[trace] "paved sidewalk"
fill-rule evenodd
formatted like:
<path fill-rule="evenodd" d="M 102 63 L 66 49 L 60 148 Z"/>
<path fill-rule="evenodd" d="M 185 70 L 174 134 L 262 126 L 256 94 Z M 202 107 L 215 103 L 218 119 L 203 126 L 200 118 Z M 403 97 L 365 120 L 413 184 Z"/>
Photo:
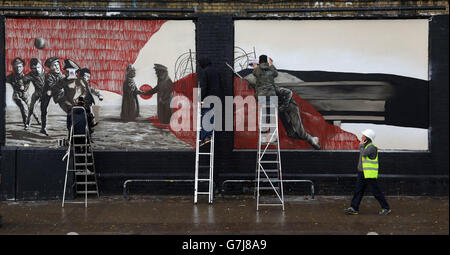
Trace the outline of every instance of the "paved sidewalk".
<path fill-rule="evenodd" d="M 61 201 L 26 201 L 20 202 L 0 201 L 0 214 L 3 218 L 3 225 L 0 229 L 0 235 L 15 235 L 19 234 L 34 235 L 65 235 L 70 232 L 75 232 L 81 235 L 138 234 L 162 235 L 166 234 L 199 235 L 218 234 L 223 235 L 234 234 L 267 235 L 367 235 L 370 231 L 382 235 L 449 235 L 449 197 L 386 197 L 392 208 L 392 214 L 385 216 L 378 215 L 379 205 L 373 197 L 365 197 L 362 202 L 359 215 L 345 215 L 343 209 L 349 205 L 350 197 L 316 196 L 314 200 L 303 197 L 286 197 L 286 205 L 284 213 L 280 207 L 262 207 L 258 213 L 256 209 L 256 202 L 252 196 L 218 196 L 212 205 L 208 204 L 206 199 L 200 199 L 198 205 L 193 205 L 193 196 L 131 196 L 131 200 L 127 201 L 120 196 L 105 196 L 90 201 L 86 209 L 83 204 L 67 204 L 61 209 Z"/>

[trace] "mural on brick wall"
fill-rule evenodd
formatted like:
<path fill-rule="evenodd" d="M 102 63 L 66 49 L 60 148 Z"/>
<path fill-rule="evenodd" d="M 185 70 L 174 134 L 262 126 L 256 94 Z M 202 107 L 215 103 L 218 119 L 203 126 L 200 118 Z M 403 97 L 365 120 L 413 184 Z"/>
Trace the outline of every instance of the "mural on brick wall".
<path fill-rule="evenodd" d="M 192 89 L 196 83 L 195 68 L 195 24 L 191 21 L 155 20 L 89 20 L 67 19 L 12 19 L 6 19 L 6 61 L 7 65 L 6 102 L 6 145 L 19 146 L 58 147 L 57 139 L 67 138 L 68 131 L 66 123 L 68 113 L 73 105 L 77 105 L 80 95 L 91 111 L 93 118 L 93 144 L 95 149 L 191 149 L 194 143 L 195 132 L 186 131 L 174 131 L 169 124 L 172 115 L 179 110 L 176 100 L 177 96 L 192 100 Z M 175 106 L 171 108 L 170 103 L 173 98 Z"/>
<path fill-rule="evenodd" d="M 358 148 L 361 131 L 367 128 L 373 129 L 376 133 L 375 143 L 382 149 L 391 150 L 428 150 L 428 20 L 356 20 L 308 21 L 243 20 L 235 22 L 235 53 L 234 70 L 239 74 L 234 77 L 234 96 L 255 96 L 255 69 L 258 65 L 262 68 L 269 68 L 271 63 L 279 75 L 275 77 L 279 105 L 284 109 L 279 108 L 280 145 L 282 149 L 313 149 L 315 146 L 311 139 L 318 139 L 321 150 L 354 150 Z M 238 130 L 237 125 L 242 124 L 246 127 L 252 118 L 249 114 L 256 110 L 245 106 L 236 106 L 235 119 L 234 148 L 239 149 L 257 148 L 257 133 L 255 129 Z M 260 55 L 267 55 L 269 64 L 258 63 Z"/>

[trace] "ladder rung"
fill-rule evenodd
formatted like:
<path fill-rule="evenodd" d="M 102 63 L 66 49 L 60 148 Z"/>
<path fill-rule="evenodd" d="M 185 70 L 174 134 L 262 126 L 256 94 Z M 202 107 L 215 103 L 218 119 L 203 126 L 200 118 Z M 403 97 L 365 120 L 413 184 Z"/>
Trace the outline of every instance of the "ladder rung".
<path fill-rule="evenodd" d="M 84 154 L 85 153 L 78 154 L 80 153 L 76 153 L 73 155 L 78 156 L 92 156 L 92 153 L 88 153 Z"/>
<path fill-rule="evenodd" d="M 273 190 L 274 188 L 270 187 L 259 187 L 260 190 Z M 275 189 L 279 189 L 279 187 L 274 187 L 276 188 Z"/>
<path fill-rule="evenodd" d="M 279 172 L 279 170 L 277 169 L 263 169 L 265 170 L 261 169 L 259 171 L 268 173 Z"/>
<path fill-rule="evenodd" d="M 261 146 L 266 146 L 266 144 L 276 143 L 275 144 L 279 141 L 275 140 L 270 140 L 272 141 L 261 141 Z"/>
<path fill-rule="evenodd" d="M 86 166 L 91 166 L 94 164 L 92 163 L 75 163 L 75 166 L 83 166 L 88 165 Z"/>
<path fill-rule="evenodd" d="M 72 137 L 86 137 L 86 135 L 84 134 L 76 134 L 72 135 Z"/>
<path fill-rule="evenodd" d="M 97 191 L 77 191 L 77 194 L 87 194 L 85 193 L 90 194 L 97 194 Z"/>
<path fill-rule="evenodd" d="M 95 175 L 95 174 L 94 172 L 88 173 L 84 170 L 77 170 L 75 173 L 75 175 L 81 176 L 88 175 Z"/>
<path fill-rule="evenodd" d="M 271 128 L 269 127 L 276 128 L 279 126 L 276 124 L 260 124 L 261 129 L 262 128 L 267 127 Z"/>
<path fill-rule="evenodd" d="M 198 181 L 210 181 L 210 179 L 198 179 Z"/>
<path fill-rule="evenodd" d="M 259 206 L 283 206 L 283 204 L 282 203 L 278 204 L 271 204 L 259 203 Z"/>
<path fill-rule="evenodd" d="M 208 195 L 211 193 L 209 192 L 197 192 L 198 195 Z"/>
<path fill-rule="evenodd" d="M 199 153 L 199 155 L 210 155 L 212 153 Z"/>
<path fill-rule="evenodd" d="M 279 163 L 279 161 L 258 161 L 261 163 Z"/>
<path fill-rule="evenodd" d="M 86 147 L 90 145 L 91 144 L 71 144 L 75 147 Z"/>
<path fill-rule="evenodd" d="M 276 151 L 264 151 L 266 152 L 261 152 L 260 155 L 267 154 L 278 154 L 278 152 Z"/>
<path fill-rule="evenodd" d="M 77 182 L 77 185 L 86 185 L 84 184 L 92 185 L 97 183 L 93 181 L 91 182 Z"/>

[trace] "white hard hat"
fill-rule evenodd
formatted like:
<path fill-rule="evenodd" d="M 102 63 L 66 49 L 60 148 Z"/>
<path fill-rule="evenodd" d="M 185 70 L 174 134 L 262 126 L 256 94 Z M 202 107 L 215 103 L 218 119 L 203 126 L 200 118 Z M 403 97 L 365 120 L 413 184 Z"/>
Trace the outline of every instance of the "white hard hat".
<path fill-rule="evenodd" d="M 371 129 L 367 129 L 363 131 L 362 130 L 362 134 L 369 138 L 373 141 L 374 140 L 376 136 L 375 132 Z"/>

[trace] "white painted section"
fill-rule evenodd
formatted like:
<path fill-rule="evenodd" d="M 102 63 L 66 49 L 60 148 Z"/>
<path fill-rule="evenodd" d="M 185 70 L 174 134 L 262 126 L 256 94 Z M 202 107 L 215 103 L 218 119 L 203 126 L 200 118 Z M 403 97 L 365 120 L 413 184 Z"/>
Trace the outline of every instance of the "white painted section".
<path fill-rule="evenodd" d="M 274 20 L 240 20 L 235 22 L 235 45 L 241 47 L 247 52 L 252 52 L 255 46 L 256 55 L 266 54 L 274 60 L 274 64 L 278 69 L 299 70 L 306 71 L 310 70 L 344 72 L 369 73 L 381 73 L 399 75 L 428 80 L 428 19 L 415 19 L 413 20 L 305 20 L 300 21 Z"/>
<path fill-rule="evenodd" d="M 370 129 L 374 130 L 376 137 L 373 143 L 381 150 L 428 150 L 428 130 L 419 128 L 410 128 L 387 125 L 383 125 L 362 123 L 341 123 L 340 128 L 345 131 L 350 132 L 356 135 L 360 140 L 362 135 L 361 132 L 366 129 Z"/>
<path fill-rule="evenodd" d="M 141 50 L 134 64 L 136 71 L 136 83 L 139 87 L 143 84 L 148 84 L 153 87 L 155 87 L 157 83 L 157 78 L 153 68 L 155 64 L 162 64 L 168 68 L 169 77 L 175 82 L 174 78 L 175 68 L 175 63 L 179 56 L 192 50 L 195 58 L 195 24 L 189 20 L 184 20 L 180 21 L 168 21 L 164 23 L 158 32 L 154 34 Z M 143 104 L 151 104 L 156 105 L 156 94 L 149 100 L 144 100 L 140 98 L 139 102 Z"/>
<path fill-rule="evenodd" d="M 168 21 L 164 23 L 158 32 L 154 34 L 141 50 L 138 55 L 134 64 L 136 71 L 135 81 L 138 87 L 144 84 L 148 84 L 155 88 L 157 82 L 156 74 L 153 68 L 156 63 L 164 65 L 168 68 L 169 76 L 174 82 L 175 63 L 179 56 L 191 50 L 195 55 L 195 24 L 189 20 L 184 20 L 180 21 Z M 103 101 L 98 103 L 98 105 L 121 105 L 122 101 L 121 95 L 106 91 L 100 91 L 104 97 Z M 7 84 L 6 89 L 6 102 L 7 106 L 16 106 L 12 99 L 12 89 L 11 85 Z M 156 93 L 152 98 L 146 101 L 138 96 L 140 105 L 156 105 Z M 31 85 L 29 89 L 30 99 L 35 87 Z M 55 108 L 58 113 L 63 111 L 57 108 Z M 124 71 L 124 79 L 125 77 L 125 69 Z M 54 104 L 52 100 L 50 104 Z M 94 99 L 98 102 L 97 98 Z"/>
<path fill-rule="evenodd" d="M 428 19 L 415 19 L 413 20 L 304 20 L 300 21 L 274 20 L 243 20 L 235 21 L 235 46 L 241 47 L 247 52 L 252 52 L 254 47 L 257 56 L 265 54 L 272 58 L 275 66 L 279 69 L 306 71 L 322 71 L 368 73 L 380 73 L 397 75 L 429 80 L 428 67 Z M 341 129 L 356 134 L 360 139 L 362 129 L 371 128 L 378 134 L 375 143 L 382 149 L 407 150 L 428 150 L 428 129 L 408 128 L 385 125 L 341 123 Z"/>

